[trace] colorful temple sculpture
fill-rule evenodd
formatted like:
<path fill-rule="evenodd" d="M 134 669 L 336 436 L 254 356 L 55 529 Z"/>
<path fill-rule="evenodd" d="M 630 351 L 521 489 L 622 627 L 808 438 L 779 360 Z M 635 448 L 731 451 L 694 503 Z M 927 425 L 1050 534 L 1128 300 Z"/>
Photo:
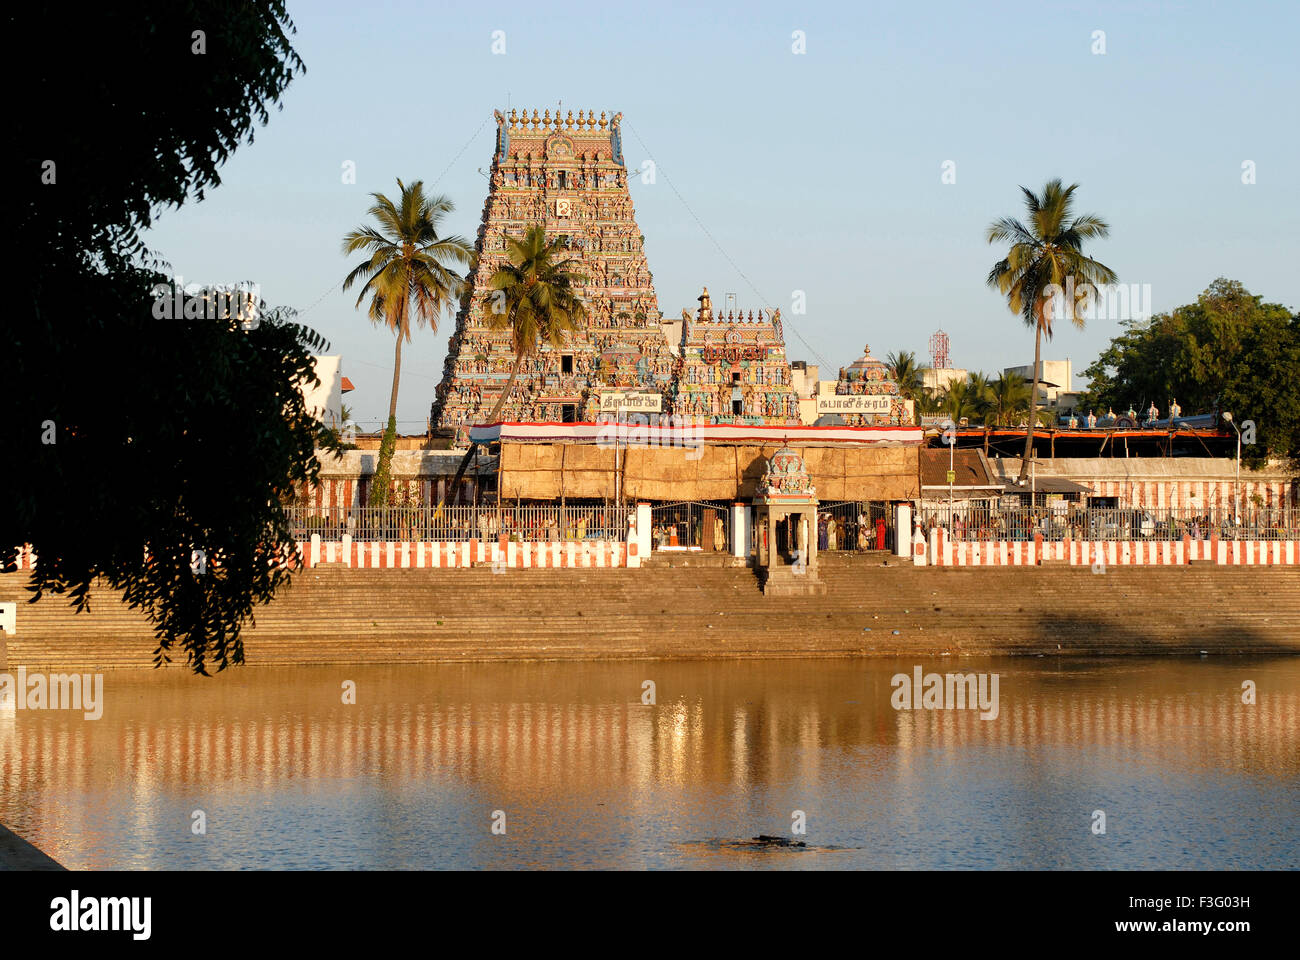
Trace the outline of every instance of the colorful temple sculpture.
<path fill-rule="evenodd" d="M 578 292 L 587 308 L 586 319 L 559 350 L 543 344 L 537 355 L 525 360 L 517 385 L 501 416 L 508 421 L 593 422 L 602 410 L 633 408 L 659 414 L 672 380 L 675 359 L 660 325 L 659 309 L 628 187 L 620 130 L 621 115 L 579 111 L 557 114 L 511 110 L 508 118 L 496 111 L 497 134 L 489 191 L 475 245 L 478 260 L 461 302 L 431 414 L 435 426 L 454 429 L 462 441 L 469 425 L 486 420 L 507 380 L 515 357 L 507 330 L 493 330 L 488 321 L 489 279 L 506 257 L 506 236 L 520 238 L 533 224 L 543 225 L 549 238 L 560 237 L 579 263 L 574 269 L 587 279 Z"/>
<path fill-rule="evenodd" d="M 707 286 L 698 300 L 700 305 L 694 318 L 683 310 L 680 357 L 671 395 L 672 412 L 696 423 L 786 425 L 799 423 L 799 398 L 793 387 L 782 334 L 779 310 L 736 311 L 714 314 Z"/>
<path fill-rule="evenodd" d="M 805 460 L 796 450 L 786 446 L 777 450 L 767 461 L 752 502 L 754 514 L 752 552 L 755 558 L 755 566 L 765 595 L 785 596 L 826 594 L 826 586 L 819 576 L 817 529 L 817 491 L 811 480 Z"/>
<path fill-rule="evenodd" d="M 882 361 L 872 358 L 867 344 L 862 357 L 846 368 L 840 368 L 834 396 L 822 398 L 818 404 L 818 414 L 833 414 L 841 417 L 845 425 L 858 426 L 912 424 L 912 402 L 900 396 L 898 385 L 890 377 L 888 366 Z"/>

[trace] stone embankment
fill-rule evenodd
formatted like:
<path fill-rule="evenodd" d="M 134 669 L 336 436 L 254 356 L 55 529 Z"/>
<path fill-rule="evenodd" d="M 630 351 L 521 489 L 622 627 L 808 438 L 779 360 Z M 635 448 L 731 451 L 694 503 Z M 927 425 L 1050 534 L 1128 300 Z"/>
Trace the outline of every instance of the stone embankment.
<path fill-rule="evenodd" d="M 304 571 L 244 632 L 248 664 L 433 662 L 514 659 L 682 658 L 994 655 L 1183 655 L 1300 652 L 1300 578 L 1294 568 L 1199 565 L 1176 567 L 1109 567 L 1103 575 L 1084 567 L 919 568 L 883 555 L 821 556 L 825 597 L 764 598 L 750 569 L 725 565 L 724 557 L 678 556 L 670 565 L 657 554 L 644 569 L 412 569 L 357 570 L 330 565 Z M 4 638 L 0 657 L 10 668 L 82 670 L 150 665 L 154 642 L 147 621 L 106 589 L 94 591 L 89 614 L 74 614 L 60 597 L 18 605 L 16 636 Z M 0 574 L 0 600 L 26 600 L 23 574 Z"/>

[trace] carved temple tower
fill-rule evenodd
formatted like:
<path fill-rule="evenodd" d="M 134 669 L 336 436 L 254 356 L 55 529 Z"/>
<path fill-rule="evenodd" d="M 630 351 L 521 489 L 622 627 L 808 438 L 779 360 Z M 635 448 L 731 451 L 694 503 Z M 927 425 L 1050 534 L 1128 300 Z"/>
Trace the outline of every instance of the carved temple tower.
<path fill-rule="evenodd" d="M 431 415 L 436 426 L 455 429 L 462 440 L 467 426 L 487 418 L 506 383 L 514 358 L 508 331 L 490 328 L 486 303 L 491 275 L 506 258 L 506 236 L 521 238 L 531 225 L 544 224 L 548 239 L 560 237 L 579 263 L 574 270 L 587 278 L 578 292 L 587 309 L 586 319 L 559 350 L 543 344 L 536 356 L 526 359 L 512 397 L 500 416 L 507 421 L 595 421 L 603 392 L 667 393 L 673 376 L 675 362 L 661 327 L 657 301 L 628 189 L 618 112 L 610 119 L 591 111 L 552 115 L 547 111 L 495 113 L 497 132 L 489 189 L 475 246 L 479 258 L 462 298 Z"/>
<path fill-rule="evenodd" d="M 698 423 L 792 425 L 800 424 L 799 405 L 785 351 L 779 310 L 714 310 L 707 286 L 699 299 L 700 306 L 694 318 L 684 310 L 679 373 L 674 382 L 671 400 L 672 412 Z"/>

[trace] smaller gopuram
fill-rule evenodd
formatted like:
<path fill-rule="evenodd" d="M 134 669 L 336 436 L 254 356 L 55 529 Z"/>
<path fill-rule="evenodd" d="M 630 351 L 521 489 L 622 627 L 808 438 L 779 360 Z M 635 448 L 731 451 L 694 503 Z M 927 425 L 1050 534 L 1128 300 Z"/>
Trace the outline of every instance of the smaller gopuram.
<path fill-rule="evenodd" d="M 819 595 L 827 592 L 826 584 L 819 579 L 816 530 L 818 501 L 803 457 L 792 448 L 784 446 L 768 459 L 753 502 L 756 568 L 765 596 Z"/>
<path fill-rule="evenodd" d="M 671 394 L 672 412 L 696 424 L 799 425 L 799 397 L 793 387 L 784 343 L 779 310 L 713 312 L 708 287 L 704 288 L 695 317 L 684 309 L 680 355 Z"/>
<path fill-rule="evenodd" d="M 818 415 L 837 414 L 846 426 L 900 425 L 912 423 L 912 403 L 900 395 L 898 385 L 891 379 L 888 367 L 883 361 L 873 358 L 867 344 L 862 357 L 846 368 L 840 368 L 834 396 L 818 398 Z"/>

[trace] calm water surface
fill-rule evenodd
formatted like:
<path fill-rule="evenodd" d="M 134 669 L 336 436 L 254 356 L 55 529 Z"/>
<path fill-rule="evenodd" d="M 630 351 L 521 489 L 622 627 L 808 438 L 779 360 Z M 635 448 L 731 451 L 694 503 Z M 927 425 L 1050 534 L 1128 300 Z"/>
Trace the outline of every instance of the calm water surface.
<path fill-rule="evenodd" d="M 70 710 L 0 713 L 0 821 L 71 868 L 721 868 L 725 869 L 958 868 L 1300 868 L 1300 659 L 1060 661 L 1045 660 L 815 661 L 676 663 L 489 664 L 389 667 L 244 668 L 207 680 L 172 672 L 107 672 L 104 717 L 90 722 Z M 998 673 L 1000 715 L 989 721 L 970 711 L 895 711 L 890 678 L 919 664 L 926 670 Z M 759 834 L 789 836 L 793 810 L 806 814 L 805 849 L 755 849 L 740 842 Z M 356 706 L 341 703 L 344 680 L 356 682 Z M 1240 703 L 1245 680 L 1257 684 L 1257 704 Z M 656 683 L 657 705 L 640 702 L 645 680 Z M 196 809 L 207 815 L 205 836 L 190 829 Z M 1094 810 L 1105 812 L 1106 834 L 1092 834 Z M 504 812 L 506 834 L 492 834 L 493 811 Z"/>

